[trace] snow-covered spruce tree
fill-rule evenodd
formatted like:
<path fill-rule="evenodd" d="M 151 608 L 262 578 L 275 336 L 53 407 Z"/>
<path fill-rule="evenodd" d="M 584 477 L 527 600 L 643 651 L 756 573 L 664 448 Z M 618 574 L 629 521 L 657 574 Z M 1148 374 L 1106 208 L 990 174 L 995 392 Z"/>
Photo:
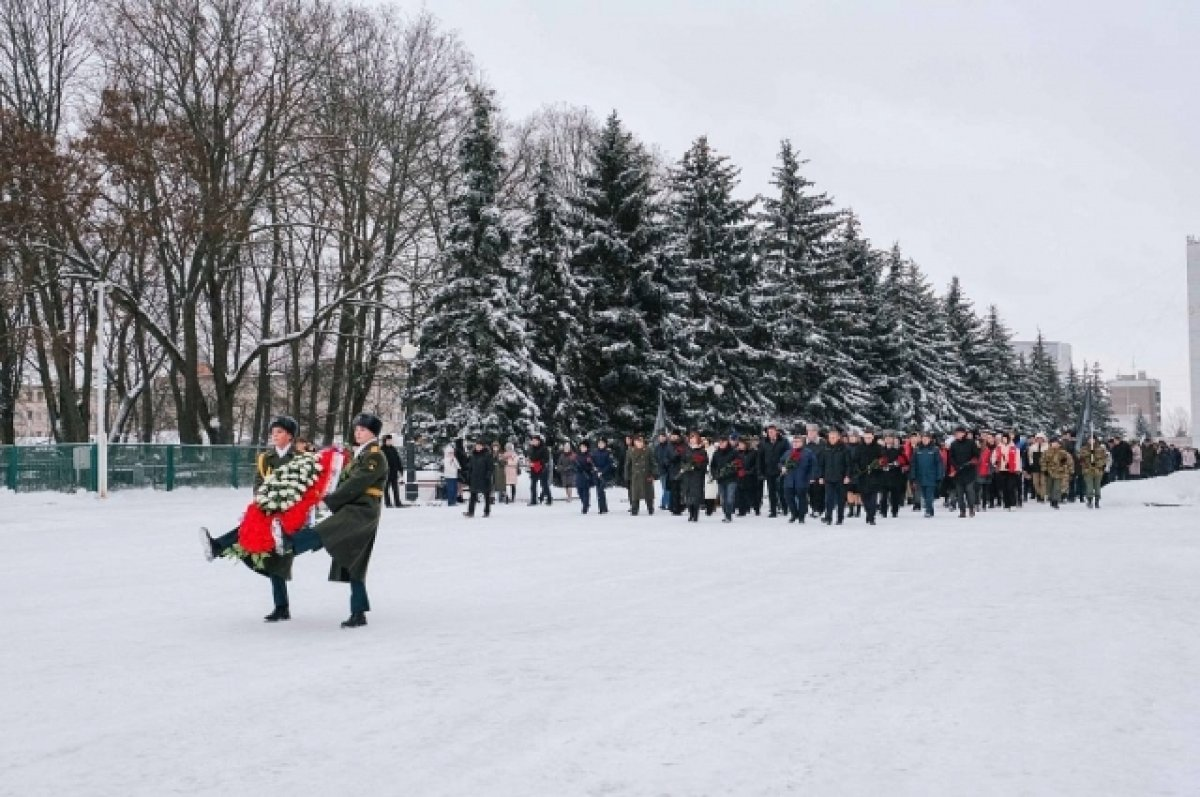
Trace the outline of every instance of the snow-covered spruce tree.
<path fill-rule="evenodd" d="M 410 395 L 415 421 L 435 440 L 445 440 L 455 436 L 523 439 L 538 427 L 538 409 L 533 396 L 534 382 L 542 372 L 531 365 L 520 308 L 512 288 L 515 276 L 508 256 L 513 236 L 496 201 L 503 158 L 494 121 L 495 109 L 490 91 L 477 87 L 470 89 L 471 121 L 459 145 L 460 186 L 449 208 L 450 215 L 442 257 L 446 284 L 432 295 L 419 338 L 420 354 L 413 367 Z"/>
<path fill-rule="evenodd" d="M 597 137 L 586 172 L 579 176 L 580 193 L 571 199 L 571 212 L 566 219 L 578 244 L 571 261 L 571 270 L 586 300 L 578 312 L 580 359 L 575 407 L 580 408 L 576 431 L 586 432 L 606 430 L 620 433 L 652 429 L 661 388 L 667 398 L 675 384 L 667 368 L 668 357 L 661 347 L 662 329 L 668 315 L 660 261 L 662 232 L 654 187 L 653 160 L 613 113 Z"/>
<path fill-rule="evenodd" d="M 563 209 L 554 168 L 548 154 L 543 153 L 534 182 L 528 218 L 517 240 L 523 280 L 520 295 L 521 312 L 527 331 L 526 345 L 537 374 L 531 389 L 539 408 L 544 433 L 554 440 L 568 439 L 580 431 L 585 409 L 578 404 L 576 376 L 581 366 L 579 343 L 579 314 L 584 297 L 569 270 L 568 233 L 563 224 Z"/>
<path fill-rule="evenodd" d="M 1018 412 L 1022 425 L 1028 427 L 1032 433 L 1043 433 L 1048 435 L 1054 431 L 1053 418 L 1046 414 L 1044 407 L 1045 403 L 1038 372 L 1022 352 L 1018 355 L 1016 368 L 1017 382 Z"/>
<path fill-rule="evenodd" d="M 1100 365 L 1098 361 L 1092 363 L 1087 380 L 1092 395 L 1092 413 L 1096 430 L 1106 436 L 1117 434 L 1119 430 L 1115 423 L 1115 417 L 1112 406 L 1111 396 Z"/>
<path fill-rule="evenodd" d="M 981 332 L 979 357 L 987 366 L 981 376 L 980 390 L 991 417 L 990 423 L 1005 429 L 1014 427 L 1021 432 L 1037 432 L 1030 428 L 1031 421 L 1026 410 L 1016 355 L 1011 340 L 1011 333 L 1003 322 L 995 305 L 990 305 L 984 319 Z"/>
<path fill-rule="evenodd" d="M 886 327 L 876 311 L 880 298 L 883 264 L 881 256 L 862 235 L 859 222 L 852 212 L 844 217 L 838 248 L 841 273 L 835 282 L 844 286 L 827 297 L 831 305 L 826 313 L 818 305 L 818 313 L 825 315 L 824 335 L 831 346 L 822 359 L 826 372 L 816 391 L 820 404 L 810 401 L 809 410 L 816 417 L 831 416 L 855 425 L 887 418 L 886 406 L 882 398 L 890 393 L 896 384 L 896 377 L 879 366 L 891 356 L 897 343 L 894 332 Z"/>
<path fill-rule="evenodd" d="M 890 423 L 900 428 L 915 427 L 943 432 L 966 420 L 956 403 L 966 390 L 961 375 L 961 365 L 951 344 L 942 306 L 917 266 L 903 257 L 898 247 L 894 247 L 888 259 L 888 268 L 883 284 L 883 302 L 880 312 L 897 333 L 900 345 L 895 362 L 887 365 L 904 377 L 892 399 Z"/>
<path fill-rule="evenodd" d="M 693 425 L 722 434 L 729 428 L 760 429 L 763 419 L 773 417 L 774 407 L 761 391 L 761 374 L 771 365 L 772 351 L 755 348 L 755 320 L 749 297 L 759 283 L 750 242 L 749 203 L 733 198 L 739 172 L 725 157 L 714 152 L 704 136 L 696 140 L 673 172 L 669 209 L 667 258 L 673 308 L 681 319 L 682 329 L 671 350 L 687 387 L 685 416 Z"/>
<path fill-rule="evenodd" d="M 961 369 L 960 373 L 965 389 L 957 404 L 969 422 L 995 428 L 1011 426 L 1012 418 L 996 411 L 996 407 L 988 403 L 985 391 L 988 381 L 987 373 L 991 366 L 983 356 L 982 335 L 982 323 L 976 314 L 970 300 L 963 291 L 959 277 L 953 276 L 941 303 L 945 317 L 950 342 Z"/>
<path fill-rule="evenodd" d="M 1066 376 L 1063 381 L 1063 401 L 1057 425 L 1061 428 L 1075 431 L 1083 409 L 1084 401 L 1084 378 L 1071 362 Z"/>
<path fill-rule="evenodd" d="M 760 284 L 755 292 L 755 312 L 775 330 L 774 366 L 762 376 L 768 397 L 775 403 L 781 417 L 791 423 L 806 421 L 828 424 L 864 423 L 870 403 L 860 385 L 843 395 L 836 390 L 854 384 L 853 362 L 830 336 L 837 334 L 844 307 L 839 297 L 851 291 L 842 243 L 837 233 L 842 217 L 826 194 L 814 192 L 812 183 L 801 174 L 802 163 L 790 142 L 784 140 L 772 180 L 778 195 L 764 197 L 759 215 Z"/>
<path fill-rule="evenodd" d="M 1139 407 L 1135 421 L 1135 428 L 1134 432 L 1135 436 L 1138 440 L 1149 440 L 1153 438 L 1152 431 L 1148 420 Z"/>
<path fill-rule="evenodd" d="M 1056 365 L 1046 350 L 1044 337 L 1039 329 L 1027 366 L 1026 378 L 1032 403 L 1032 409 L 1038 421 L 1047 431 L 1060 432 L 1063 428 L 1062 424 L 1067 412 L 1062 381 Z"/>

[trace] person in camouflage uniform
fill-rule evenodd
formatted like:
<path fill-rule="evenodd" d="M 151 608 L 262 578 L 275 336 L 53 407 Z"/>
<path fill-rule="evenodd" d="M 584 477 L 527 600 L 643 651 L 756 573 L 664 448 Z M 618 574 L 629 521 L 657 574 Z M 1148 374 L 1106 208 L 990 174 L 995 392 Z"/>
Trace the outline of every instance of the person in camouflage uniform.
<path fill-rule="evenodd" d="M 1094 434 L 1087 445 L 1081 449 L 1079 456 L 1080 465 L 1083 475 L 1087 503 L 1089 508 L 1099 508 L 1102 481 L 1108 465 L 1109 455 L 1107 448 Z"/>
<path fill-rule="evenodd" d="M 1054 437 L 1051 442 L 1051 448 L 1042 457 L 1042 469 L 1046 479 L 1046 492 L 1052 507 L 1057 510 L 1065 492 L 1068 487 L 1074 470 L 1074 460 L 1071 454 L 1063 449 L 1058 438 Z"/>
<path fill-rule="evenodd" d="M 630 514 L 636 516 L 639 512 L 639 503 L 645 501 L 649 515 L 654 514 L 654 485 L 657 463 L 653 453 L 646 445 L 645 439 L 641 434 L 633 439 L 632 446 L 625 455 L 623 476 L 628 486 L 630 509 Z"/>

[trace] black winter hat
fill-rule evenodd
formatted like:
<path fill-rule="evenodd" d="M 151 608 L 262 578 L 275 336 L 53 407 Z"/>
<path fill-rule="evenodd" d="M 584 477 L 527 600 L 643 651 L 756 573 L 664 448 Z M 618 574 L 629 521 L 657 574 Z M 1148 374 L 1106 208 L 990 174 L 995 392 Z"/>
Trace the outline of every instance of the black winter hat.
<path fill-rule="evenodd" d="M 297 437 L 299 430 L 298 424 L 294 418 L 285 415 L 274 418 L 270 424 L 269 431 L 279 428 L 289 433 L 292 438 Z"/>
<path fill-rule="evenodd" d="M 382 421 L 377 416 L 367 413 L 361 413 L 354 418 L 352 422 L 352 427 L 362 427 L 368 429 L 373 434 L 378 436 L 382 429 Z"/>

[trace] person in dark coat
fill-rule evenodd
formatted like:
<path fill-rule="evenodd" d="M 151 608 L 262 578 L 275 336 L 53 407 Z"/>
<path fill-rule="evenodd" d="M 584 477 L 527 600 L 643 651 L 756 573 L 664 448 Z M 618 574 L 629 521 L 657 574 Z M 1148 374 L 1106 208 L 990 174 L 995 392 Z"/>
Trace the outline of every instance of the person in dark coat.
<path fill-rule="evenodd" d="M 670 460 L 673 450 L 668 434 L 664 431 L 658 434 L 657 441 L 652 452 L 655 464 L 655 474 L 660 483 L 660 491 L 661 495 L 659 509 L 666 510 L 670 508 L 669 475 Z"/>
<path fill-rule="evenodd" d="M 846 503 L 846 490 L 851 481 L 850 467 L 851 461 L 850 451 L 841 438 L 840 430 L 831 429 L 828 436 L 828 442 L 818 454 L 818 479 L 824 488 L 824 515 L 821 522 L 829 526 L 833 521 L 834 510 L 836 509 L 837 525 L 841 525 L 844 519 Z"/>
<path fill-rule="evenodd" d="M 254 487 L 255 494 L 266 479 L 276 470 L 291 461 L 295 455 L 294 441 L 299 431 L 297 422 L 289 416 L 280 416 L 273 419 L 269 428 L 271 447 L 257 454 Z M 261 570 L 256 568 L 248 560 L 244 560 L 250 569 L 269 578 L 272 588 L 274 610 L 263 618 L 267 622 L 290 620 L 290 604 L 286 582 L 291 579 L 293 557 L 289 554 L 277 554 L 266 559 Z M 235 528 L 213 540 L 205 527 L 200 532 L 205 558 L 209 561 L 222 556 L 238 542 L 239 529 Z"/>
<path fill-rule="evenodd" d="M 752 508 L 756 515 L 760 515 L 762 481 L 759 472 L 759 461 L 757 451 L 751 448 L 749 440 L 742 438 L 737 440 L 735 444 L 738 454 L 735 460 L 741 459 L 737 470 L 738 482 L 738 516 L 746 516 Z"/>
<path fill-rule="evenodd" d="M 882 472 L 883 462 L 883 447 L 875 438 L 874 430 L 869 427 L 863 431 L 859 445 L 855 451 L 854 466 L 863 509 L 866 515 L 865 520 L 868 525 L 874 525 L 877 513 L 879 493 L 883 486 Z"/>
<path fill-rule="evenodd" d="M 808 503 L 811 517 L 815 518 L 820 517 L 824 510 L 825 502 L 825 487 L 819 478 L 813 481 L 809 489 Z M 806 437 L 805 448 L 813 452 L 818 461 L 818 467 L 820 457 L 827 444 L 817 424 L 808 424 L 806 428 Z"/>
<path fill-rule="evenodd" d="M 353 420 L 353 433 L 356 446 L 353 457 L 343 472 L 339 486 L 322 501 L 333 514 L 310 529 L 303 529 L 292 536 L 292 553 L 299 554 L 324 548 L 332 558 L 329 580 L 350 584 L 350 617 L 342 623 L 342 628 L 355 628 L 367 625 L 365 614 L 370 608 L 365 582 L 381 515 L 383 494 L 387 479 L 387 461 L 377 441 L 383 424 L 377 416 L 363 413 Z"/>
<path fill-rule="evenodd" d="M 477 501 L 484 500 L 484 518 L 489 517 L 493 499 L 493 485 L 495 474 L 495 462 L 487 445 L 481 440 L 475 443 L 463 474 L 460 478 L 470 486 L 470 496 L 467 510 L 463 515 L 468 518 L 474 518 Z"/>
<path fill-rule="evenodd" d="M 388 478 L 385 490 L 385 506 L 389 508 L 394 507 L 400 508 L 404 506 L 402 502 L 399 487 L 399 481 L 402 471 L 402 464 L 400 455 L 393 442 L 393 435 L 384 435 L 382 449 L 388 464 Z"/>
<path fill-rule="evenodd" d="M 979 456 L 979 449 L 973 440 L 967 439 L 965 427 L 959 426 L 954 433 L 955 440 L 951 443 L 948 454 L 950 476 L 953 480 L 955 495 L 955 501 L 960 511 L 959 517 L 974 516 L 976 503 L 975 483 Z"/>
<path fill-rule="evenodd" d="M 772 424 L 767 427 L 765 438 L 760 441 L 758 451 L 758 462 L 760 474 L 766 485 L 769 508 L 769 517 L 777 517 L 780 509 L 785 507 L 781 490 L 781 478 L 782 471 L 780 463 L 789 450 L 789 446 L 780 433 L 776 425 Z M 784 515 L 791 514 L 785 510 Z"/>
<path fill-rule="evenodd" d="M 645 438 L 638 434 L 633 440 L 632 446 L 627 452 L 625 462 L 625 480 L 628 485 L 630 509 L 630 514 L 636 516 L 639 512 L 639 503 L 645 501 L 648 514 L 654 515 L 654 485 L 657 467 L 653 453 L 646 446 Z"/>
<path fill-rule="evenodd" d="M 529 506 L 535 506 L 542 500 L 548 505 L 553 504 L 549 485 L 550 467 L 550 453 L 541 436 L 534 434 L 526 454 L 529 468 L 531 495 Z"/>
<path fill-rule="evenodd" d="M 1117 481 L 1124 481 L 1129 479 L 1129 472 L 1133 460 L 1132 447 L 1127 440 L 1121 439 L 1112 446 L 1112 467 L 1113 479 Z"/>
<path fill-rule="evenodd" d="M 881 453 L 880 498 L 880 517 L 886 517 L 890 508 L 892 518 L 898 517 L 900 507 L 903 503 L 908 481 L 909 461 L 897 435 L 889 431 L 884 437 L 884 445 Z"/>
<path fill-rule="evenodd" d="M 598 514 L 604 514 L 608 512 L 606 493 L 607 486 L 612 481 L 616 471 L 616 465 L 612 453 L 607 447 L 607 442 L 602 438 L 597 441 L 596 449 L 592 454 L 597 502 Z"/>
<path fill-rule="evenodd" d="M 699 433 L 693 432 L 689 437 L 687 450 L 680 456 L 678 481 L 680 492 L 681 504 L 687 507 L 689 514 L 689 522 L 698 522 L 700 509 L 704 502 L 704 485 L 709 463 L 708 454 L 704 447 Z"/>
<path fill-rule="evenodd" d="M 789 522 L 804 523 L 807 512 L 807 501 L 810 485 L 817 480 L 817 466 L 816 455 L 805 444 L 805 437 L 797 433 L 793 438 L 791 448 L 780 456 L 779 466 L 782 471 L 782 483 L 785 507 L 790 517 Z"/>
<path fill-rule="evenodd" d="M 673 515 L 681 515 L 686 504 L 682 491 L 681 478 L 681 471 L 687 451 L 687 447 L 677 432 L 672 432 L 668 443 L 669 447 L 667 455 L 667 489 L 670 495 L 669 509 Z M 701 491 L 701 500 L 703 500 L 703 491 Z"/>
<path fill-rule="evenodd" d="M 731 523 L 738 495 L 738 468 L 744 466 L 744 459 L 728 439 L 720 439 L 712 455 L 710 467 L 713 479 L 717 482 L 719 499 L 724 518 L 722 522 Z"/>
<path fill-rule="evenodd" d="M 945 461 L 939 448 L 933 441 L 930 432 L 926 431 L 920 435 L 920 443 L 912 452 L 912 460 L 910 470 L 910 476 L 919 489 L 924 508 L 924 516 L 928 518 L 934 517 L 936 493 L 945 475 Z"/>
<path fill-rule="evenodd" d="M 575 486 L 581 502 L 581 514 L 587 514 L 590 508 L 591 488 L 597 484 L 597 471 L 593 456 L 590 450 L 589 444 L 586 440 L 579 443 L 575 457 Z"/>

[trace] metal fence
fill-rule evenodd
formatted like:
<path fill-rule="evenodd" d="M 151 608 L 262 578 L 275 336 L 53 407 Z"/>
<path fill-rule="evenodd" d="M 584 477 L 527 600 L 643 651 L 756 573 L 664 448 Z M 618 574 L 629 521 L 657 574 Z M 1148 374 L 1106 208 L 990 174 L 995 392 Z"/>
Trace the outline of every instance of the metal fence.
<path fill-rule="evenodd" d="M 252 484 L 255 476 L 257 448 L 244 446 L 157 445 L 149 444 L 116 444 L 108 446 L 108 484 L 110 489 L 150 487 L 167 490 L 183 487 L 227 486 L 236 488 Z M 98 448 L 94 443 L 26 446 L 0 446 L 0 466 L 3 470 L 3 485 L 13 491 L 96 491 Z"/>

